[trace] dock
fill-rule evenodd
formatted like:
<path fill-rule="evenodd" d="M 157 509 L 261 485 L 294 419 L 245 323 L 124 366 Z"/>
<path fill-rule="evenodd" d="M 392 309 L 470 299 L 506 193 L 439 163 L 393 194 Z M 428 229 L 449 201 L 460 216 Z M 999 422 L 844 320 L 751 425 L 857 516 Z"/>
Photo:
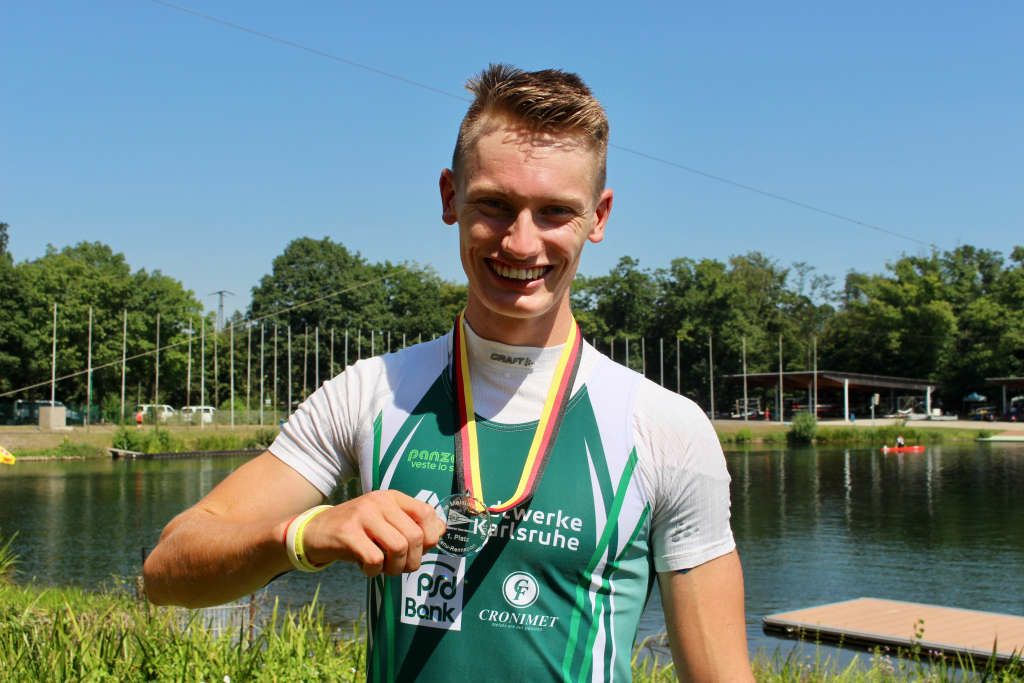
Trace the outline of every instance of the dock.
<path fill-rule="evenodd" d="M 1019 616 L 908 602 L 863 597 L 856 599 L 771 615 L 762 618 L 765 633 L 795 638 L 811 639 L 871 649 L 877 647 L 909 650 L 917 645 L 923 653 L 934 652 L 953 657 L 970 655 L 976 662 L 985 662 L 994 656 L 998 663 L 1008 662 L 1015 656 L 1024 656 L 1024 616 Z"/>

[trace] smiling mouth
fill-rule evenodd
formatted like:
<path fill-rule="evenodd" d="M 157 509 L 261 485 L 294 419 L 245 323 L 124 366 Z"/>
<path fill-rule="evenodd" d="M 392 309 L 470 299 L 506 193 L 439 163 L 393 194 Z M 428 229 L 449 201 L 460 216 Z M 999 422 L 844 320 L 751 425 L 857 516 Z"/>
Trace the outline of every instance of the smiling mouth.
<path fill-rule="evenodd" d="M 538 266 L 526 268 L 517 268 L 492 260 L 488 260 L 487 263 L 493 273 L 505 279 L 521 282 L 528 282 L 536 280 L 544 276 L 553 267 L 549 266 Z"/>

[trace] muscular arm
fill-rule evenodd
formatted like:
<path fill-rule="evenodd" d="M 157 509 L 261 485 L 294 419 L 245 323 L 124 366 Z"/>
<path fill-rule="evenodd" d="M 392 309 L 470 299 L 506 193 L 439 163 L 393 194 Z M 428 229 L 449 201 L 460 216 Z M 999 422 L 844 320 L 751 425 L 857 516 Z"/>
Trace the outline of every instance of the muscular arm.
<path fill-rule="evenodd" d="M 283 543 L 285 528 L 295 515 L 323 501 L 323 496 L 312 484 L 268 451 L 233 472 L 194 506 L 181 513 L 166 526 L 157 545 L 145 562 L 143 571 L 147 596 L 155 604 L 176 604 L 193 607 L 222 603 L 243 596 L 265 585 L 273 577 L 292 568 Z M 395 491 L 378 491 L 350 500 L 316 517 L 306 526 L 304 543 L 309 560 L 318 564 L 336 560 L 355 561 L 368 576 L 380 573 L 397 574 L 418 568 L 422 551 L 435 545 L 444 527 L 428 505 Z"/>
<path fill-rule="evenodd" d="M 685 572 L 665 572 L 658 575 L 669 640 L 679 681 L 753 681 L 746 640 L 742 567 L 737 553 L 733 551 Z"/>

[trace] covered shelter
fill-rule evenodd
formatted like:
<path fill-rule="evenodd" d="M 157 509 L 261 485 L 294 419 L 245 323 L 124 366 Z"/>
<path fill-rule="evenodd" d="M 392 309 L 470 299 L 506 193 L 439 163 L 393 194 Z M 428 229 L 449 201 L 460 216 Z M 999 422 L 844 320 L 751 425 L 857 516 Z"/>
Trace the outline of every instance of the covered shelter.
<path fill-rule="evenodd" d="M 1019 392 L 1024 393 L 1024 377 L 996 377 L 994 378 L 986 378 L 986 382 L 992 385 L 1001 387 L 1002 397 L 1002 413 L 1004 416 L 1010 414 L 1013 406 L 1008 402 L 1008 391 Z M 1012 396 L 1009 400 L 1012 401 Z"/>
<path fill-rule="evenodd" d="M 725 375 L 725 380 L 732 382 L 744 381 L 748 386 L 777 389 L 778 408 L 783 408 L 782 395 L 786 392 L 807 392 L 808 406 L 815 414 L 819 413 L 818 391 L 842 392 L 842 418 L 849 422 L 852 411 L 851 393 L 872 394 L 886 391 L 891 395 L 896 390 L 922 393 L 926 416 L 933 415 L 931 399 L 935 386 L 930 380 L 882 375 L 826 370 L 801 370 L 794 371 L 753 373 Z"/>

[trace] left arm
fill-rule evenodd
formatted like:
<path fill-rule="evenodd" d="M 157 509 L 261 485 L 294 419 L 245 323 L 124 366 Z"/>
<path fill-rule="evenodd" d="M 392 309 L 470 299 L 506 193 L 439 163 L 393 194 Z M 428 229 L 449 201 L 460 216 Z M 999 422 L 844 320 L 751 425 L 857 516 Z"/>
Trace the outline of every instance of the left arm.
<path fill-rule="evenodd" d="M 661 572 L 658 576 L 669 641 L 679 681 L 720 681 L 735 682 L 754 681 L 750 666 L 746 635 L 742 568 L 737 552 L 733 551 L 684 572 Z"/>

